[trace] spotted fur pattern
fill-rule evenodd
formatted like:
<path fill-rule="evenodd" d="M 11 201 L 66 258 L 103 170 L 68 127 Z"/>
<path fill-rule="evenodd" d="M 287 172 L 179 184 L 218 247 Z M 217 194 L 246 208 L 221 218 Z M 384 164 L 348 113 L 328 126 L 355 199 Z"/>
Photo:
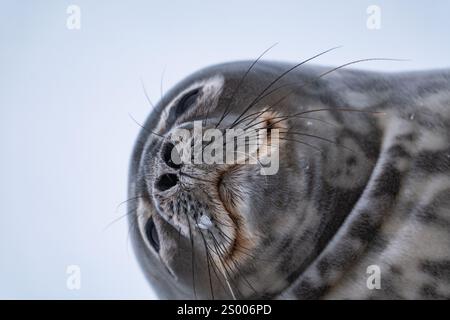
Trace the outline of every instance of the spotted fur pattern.
<path fill-rule="evenodd" d="M 233 298 L 316 299 L 450 299 L 450 70 L 391 74 L 339 69 L 322 78 L 317 77 L 332 68 L 302 66 L 286 75 L 274 86 L 281 88 L 260 101 L 248 114 L 275 105 L 274 111 L 287 116 L 304 112 L 298 117 L 291 117 L 284 122 L 289 132 L 280 149 L 280 171 L 274 176 L 262 177 L 256 168 L 243 166 L 228 172 L 224 185 L 236 202 L 231 210 L 235 215 L 224 220 L 232 223 L 237 218 L 241 227 L 229 235 L 247 239 L 241 250 L 252 254 L 242 254 L 231 262 L 227 279 L 211 275 L 200 248 L 192 258 L 192 246 L 202 247 L 202 239 L 198 235 L 191 244 L 187 230 L 189 216 L 174 209 L 156 209 L 158 193 L 151 187 L 158 176 L 168 170 L 159 160 L 160 140 L 148 131 L 157 130 L 162 135 L 176 124 L 161 123 L 164 112 L 182 92 L 196 83 L 204 83 L 207 90 L 195 118 L 207 111 L 210 122 L 216 124 L 232 97 L 235 107 L 223 124 L 228 125 L 267 85 L 292 65 L 260 61 L 242 81 L 251 62 L 238 62 L 207 68 L 184 80 L 160 102 L 148 119 L 136 143 L 131 164 L 129 185 L 132 237 L 138 258 L 151 283 L 162 298 L 232 298 L 229 287 L 233 288 Z M 192 187 L 192 192 L 176 194 L 186 200 L 184 207 L 189 212 L 218 212 L 227 216 L 230 210 L 223 209 L 209 183 L 187 179 L 183 181 Z M 157 253 L 150 248 L 141 227 L 150 216 L 154 218 L 162 248 Z M 377 265 L 380 270 L 381 288 L 370 289 L 367 285 L 367 267 Z M 222 168 L 207 168 L 198 166 L 190 169 L 208 179 L 215 177 Z M 186 124 L 194 118 L 192 114 L 176 121 Z M 175 223 L 165 216 L 166 212 L 180 220 Z M 173 202 L 174 198 L 162 195 Z"/>

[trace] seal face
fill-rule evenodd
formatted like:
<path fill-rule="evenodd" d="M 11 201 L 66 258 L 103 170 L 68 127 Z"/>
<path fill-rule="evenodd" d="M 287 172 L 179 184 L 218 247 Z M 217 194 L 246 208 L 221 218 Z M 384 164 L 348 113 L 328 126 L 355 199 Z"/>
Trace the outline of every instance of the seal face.
<path fill-rule="evenodd" d="M 327 71 L 333 68 L 300 66 L 271 62 L 254 63 L 245 61 L 219 65 L 202 70 L 184 80 L 164 96 L 144 124 L 135 145 L 130 166 L 129 187 L 129 217 L 133 244 L 143 270 L 160 297 L 176 299 L 213 298 L 380 298 L 449 297 L 450 227 L 449 177 L 450 163 L 450 72 L 443 71 L 402 74 L 386 74 L 346 70 Z M 367 283 L 367 267 L 379 267 L 383 286 L 374 290 Z M 244 152 L 234 145 L 235 140 L 244 142 Z M 246 136 L 252 141 L 239 138 L 251 129 L 253 134 Z M 230 154 L 233 161 L 219 161 Z M 209 154 L 216 161 L 207 161 L 205 154 Z M 236 134 L 229 140 L 228 132 Z M 197 123 L 203 131 L 199 133 Z"/>

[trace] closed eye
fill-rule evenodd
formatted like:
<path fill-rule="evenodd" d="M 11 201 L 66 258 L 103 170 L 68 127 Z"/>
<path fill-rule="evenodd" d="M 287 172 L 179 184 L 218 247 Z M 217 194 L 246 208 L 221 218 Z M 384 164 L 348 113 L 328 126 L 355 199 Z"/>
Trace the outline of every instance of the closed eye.
<path fill-rule="evenodd" d="M 200 92 L 200 91 L 199 87 L 190 91 L 183 96 L 178 102 L 175 108 L 175 116 L 177 117 L 187 111 L 196 101 L 198 97 Z"/>
<path fill-rule="evenodd" d="M 156 227 L 152 218 L 149 218 L 146 223 L 145 226 L 145 234 L 148 241 L 158 253 L 160 249 L 160 245 L 158 233 L 156 229 Z"/>

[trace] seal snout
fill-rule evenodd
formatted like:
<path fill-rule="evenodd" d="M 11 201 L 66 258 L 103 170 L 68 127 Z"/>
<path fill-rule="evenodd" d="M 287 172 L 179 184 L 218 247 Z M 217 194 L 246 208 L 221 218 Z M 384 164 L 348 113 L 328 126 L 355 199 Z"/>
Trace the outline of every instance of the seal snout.
<path fill-rule="evenodd" d="M 162 161 L 164 167 L 167 166 L 170 171 L 174 170 L 174 172 L 164 172 L 160 176 L 156 178 L 155 185 L 155 189 L 161 192 L 167 191 L 177 185 L 179 179 L 177 174 L 177 170 L 182 166 L 180 162 L 174 154 L 176 154 L 175 146 L 172 142 L 168 141 L 163 144 L 161 148 L 160 157 Z"/>

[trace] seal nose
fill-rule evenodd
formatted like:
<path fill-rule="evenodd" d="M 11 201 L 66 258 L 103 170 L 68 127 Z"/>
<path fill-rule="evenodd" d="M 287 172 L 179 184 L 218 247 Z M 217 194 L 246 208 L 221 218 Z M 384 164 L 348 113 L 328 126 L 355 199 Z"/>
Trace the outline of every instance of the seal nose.
<path fill-rule="evenodd" d="M 165 142 L 161 150 L 161 157 L 164 162 L 170 167 L 175 169 L 179 169 L 181 166 L 181 161 L 177 152 L 176 149 L 174 151 L 174 144 L 170 142 Z"/>
<path fill-rule="evenodd" d="M 165 191 L 175 186 L 178 182 L 178 178 L 175 174 L 167 173 L 162 175 L 158 178 L 158 179 L 155 184 L 155 187 L 160 191 Z"/>

